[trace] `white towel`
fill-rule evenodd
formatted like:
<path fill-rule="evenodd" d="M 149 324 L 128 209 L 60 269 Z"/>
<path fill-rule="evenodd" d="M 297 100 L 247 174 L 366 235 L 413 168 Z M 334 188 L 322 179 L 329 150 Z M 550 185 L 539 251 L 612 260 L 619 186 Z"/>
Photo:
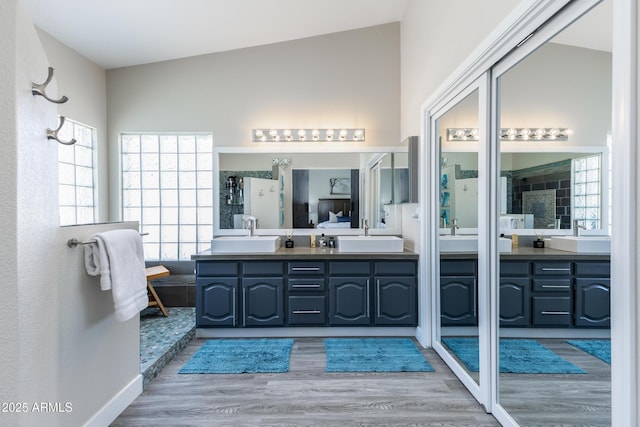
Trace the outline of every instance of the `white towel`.
<path fill-rule="evenodd" d="M 143 247 L 140 235 L 136 230 L 122 229 L 93 234 L 89 239 L 97 242 L 85 245 L 85 268 L 88 274 L 92 276 L 100 275 L 101 290 L 112 290 L 116 319 L 123 322 L 131 318 L 149 305 L 146 287 L 146 277 Z"/>

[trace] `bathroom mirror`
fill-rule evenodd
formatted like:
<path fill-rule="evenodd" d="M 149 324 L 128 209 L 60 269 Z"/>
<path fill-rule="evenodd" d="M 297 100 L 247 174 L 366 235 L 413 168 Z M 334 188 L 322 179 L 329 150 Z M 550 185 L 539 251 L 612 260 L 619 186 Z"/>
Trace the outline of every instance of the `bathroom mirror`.
<path fill-rule="evenodd" d="M 258 218 L 258 229 L 267 232 L 285 229 L 304 230 L 316 229 L 328 232 L 339 230 L 347 233 L 360 227 L 360 219 L 368 217 L 371 229 L 384 228 L 384 222 L 369 219 L 370 212 L 382 212 L 384 203 L 395 203 L 393 193 L 409 192 L 402 188 L 407 166 L 408 158 L 406 147 L 380 147 L 381 151 L 339 152 L 240 152 L 236 149 L 229 153 L 220 148 L 217 153 L 219 180 L 218 197 L 214 197 L 214 212 L 219 212 L 219 218 L 214 220 L 219 226 L 215 232 L 242 228 L 242 215 L 249 212 Z M 371 165 L 379 163 L 379 174 L 371 177 Z M 401 169 L 394 171 L 392 159 L 397 157 Z M 374 199 L 380 202 L 375 210 L 371 204 Z M 377 184 L 376 191 L 368 184 L 375 180 Z"/>
<path fill-rule="evenodd" d="M 576 425 L 611 426 L 611 365 L 581 351 L 576 345 L 609 340 L 609 278 L 581 279 L 580 267 L 608 264 L 608 257 L 603 257 L 595 264 L 587 264 L 585 255 L 558 252 L 543 254 L 521 238 L 517 251 L 527 257 L 515 258 L 507 253 L 499 253 L 498 290 L 498 402 L 520 426 Z M 498 128 L 537 126 L 570 128 L 573 132 L 566 141 L 499 142 L 500 175 L 509 177 L 515 189 L 517 174 L 525 168 L 560 173 L 556 165 L 571 163 L 557 180 L 529 179 L 538 182 L 539 187 L 528 187 L 538 197 L 540 215 L 545 215 L 545 203 L 555 203 L 555 213 L 561 217 L 560 230 L 549 230 L 552 217 L 533 226 L 547 235 L 570 229 L 575 218 L 587 227 L 604 234 L 608 234 L 609 187 L 616 184 L 609 182 L 608 137 L 611 127 L 611 97 L 612 91 L 611 52 L 593 48 L 591 43 L 577 45 L 575 34 L 596 34 L 590 20 L 590 15 L 612 6 L 604 1 L 548 41 L 534 39 L 494 68 Z M 537 355 L 518 367 L 512 365 L 516 348 L 526 349 L 528 355 Z M 527 144 L 527 153 L 513 153 L 513 147 Z M 597 293 L 588 303 L 584 297 L 589 292 Z M 606 15 L 595 21 L 607 27 Z M 597 316 L 592 314 L 594 303 L 600 307 Z M 512 204 L 517 201 L 516 191 L 512 189 Z M 564 219 L 570 208 L 569 222 Z"/>
<path fill-rule="evenodd" d="M 501 151 L 500 207 L 499 231 L 505 234 L 513 233 L 528 234 L 543 232 L 548 234 L 568 232 L 572 227 L 573 218 L 588 219 L 582 222 L 586 228 L 595 232 L 606 232 L 606 217 L 608 212 L 604 208 L 608 199 L 608 184 L 603 181 L 609 178 L 601 166 L 608 164 L 607 146 L 593 147 L 561 147 L 550 153 L 551 147 L 545 147 L 546 152 L 525 150 L 534 150 L 537 143 L 533 142 L 524 148 L 521 142 L 517 152 L 509 152 L 507 147 Z M 477 164 L 477 152 L 445 151 L 456 143 L 450 143 L 442 154 L 446 175 L 441 178 L 449 180 L 450 188 L 447 198 L 451 217 L 457 219 L 460 227 L 472 231 L 477 228 L 477 172 L 474 168 Z M 445 217 L 442 226 L 446 227 L 448 223 Z M 592 194 L 586 195 L 588 186 Z"/>

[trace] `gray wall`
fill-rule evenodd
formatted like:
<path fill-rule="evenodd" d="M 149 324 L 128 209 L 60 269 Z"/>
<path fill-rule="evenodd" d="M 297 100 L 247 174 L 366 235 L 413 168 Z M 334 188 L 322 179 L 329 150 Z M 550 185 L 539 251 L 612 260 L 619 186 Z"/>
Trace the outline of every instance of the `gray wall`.
<path fill-rule="evenodd" d="M 256 146 L 251 140 L 251 129 L 260 127 L 297 128 L 361 127 L 366 129 L 366 141 L 356 146 L 386 146 L 400 143 L 400 26 L 398 22 L 379 26 L 268 45 L 107 71 L 110 160 L 110 173 L 116 174 L 118 137 L 122 131 L 212 131 L 215 146 Z M 111 218 L 117 215 L 117 194 L 111 191 Z"/>
<path fill-rule="evenodd" d="M 97 169 L 98 174 L 97 179 L 97 222 L 108 221 L 108 196 L 109 182 L 107 158 L 107 109 L 106 72 L 97 65 L 61 43 L 42 30 L 38 30 L 38 35 L 45 50 L 50 65 L 55 68 L 55 73 L 58 86 L 58 94 L 69 96 L 69 102 L 58 105 L 58 114 L 62 115 L 96 129 Z"/>

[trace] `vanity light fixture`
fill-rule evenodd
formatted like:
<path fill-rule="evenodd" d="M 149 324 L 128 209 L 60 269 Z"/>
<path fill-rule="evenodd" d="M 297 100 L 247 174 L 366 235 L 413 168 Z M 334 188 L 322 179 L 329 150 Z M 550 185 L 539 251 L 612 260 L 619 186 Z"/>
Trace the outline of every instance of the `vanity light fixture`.
<path fill-rule="evenodd" d="M 365 129 L 300 129 L 296 130 L 288 129 L 252 129 L 252 138 L 253 142 L 279 142 L 332 141 L 336 140 L 341 141 L 365 141 Z"/>
<path fill-rule="evenodd" d="M 569 136 L 572 132 L 567 128 L 502 128 L 500 132 L 500 139 L 506 141 L 567 141 Z M 447 141 L 475 141 L 479 140 L 478 128 L 447 128 Z"/>

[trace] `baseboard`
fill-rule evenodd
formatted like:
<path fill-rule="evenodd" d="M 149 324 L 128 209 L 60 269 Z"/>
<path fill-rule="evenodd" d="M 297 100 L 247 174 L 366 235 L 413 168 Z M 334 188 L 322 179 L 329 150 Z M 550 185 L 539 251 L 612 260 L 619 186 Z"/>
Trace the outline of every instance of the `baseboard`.
<path fill-rule="evenodd" d="M 142 375 L 138 375 L 128 384 L 91 418 L 85 425 L 85 427 L 101 427 L 109 425 L 142 393 L 143 387 L 143 379 Z"/>
<path fill-rule="evenodd" d="M 403 337 L 413 337 L 416 333 L 416 327 L 280 327 L 276 328 L 196 328 L 196 338 L 229 338 L 278 337 L 367 337 L 378 337 L 382 336 Z"/>

